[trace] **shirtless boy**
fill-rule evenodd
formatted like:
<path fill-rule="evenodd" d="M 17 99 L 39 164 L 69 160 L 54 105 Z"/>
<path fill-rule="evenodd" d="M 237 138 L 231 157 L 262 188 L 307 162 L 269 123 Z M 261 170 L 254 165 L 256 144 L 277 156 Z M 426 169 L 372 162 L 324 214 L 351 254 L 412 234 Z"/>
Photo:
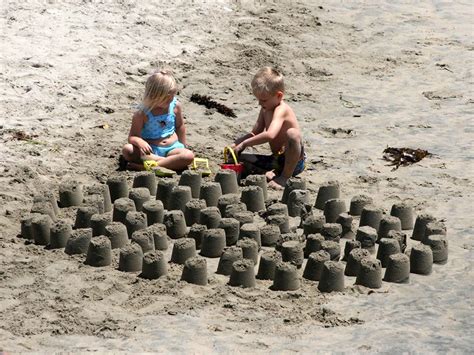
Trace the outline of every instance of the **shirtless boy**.
<path fill-rule="evenodd" d="M 269 143 L 273 155 L 240 154 L 239 159 L 251 173 L 265 172 L 270 187 L 282 189 L 290 177 L 300 174 L 305 168 L 305 155 L 302 143 L 301 132 L 295 115 L 292 109 L 284 100 L 284 85 L 283 76 L 273 68 L 264 67 L 256 73 L 251 83 L 253 93 L 261 107 L 257 120 L 251 132 L 234 141 L 234 151 L 238 154 L 248 147 Z"/>

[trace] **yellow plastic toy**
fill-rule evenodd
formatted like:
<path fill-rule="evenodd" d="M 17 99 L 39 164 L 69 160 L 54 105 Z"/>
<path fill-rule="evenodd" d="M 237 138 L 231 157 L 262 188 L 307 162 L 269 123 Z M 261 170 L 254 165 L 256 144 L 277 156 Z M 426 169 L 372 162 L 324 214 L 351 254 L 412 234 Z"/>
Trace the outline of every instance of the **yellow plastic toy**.
<path fill-rule="evenodd" d="M 194 158 L 191 167 L 191 169 L 201 173 L 201 175 L 205 177 L 210 175 L 213 173 L 212 172 L 209 167 L 209 163 L 208 159 L 204 158 Z"/>
<path fill-rule="evenodd" d="M 163 177 L 171 177 L 175 175 L 177 173 L 173 170 L 169 169 L 159 166 L 157 161 L 153 160 L 143 160 L 143 165 L 146 171 L 150 171 L 154 172 L 156 176 Z"/>

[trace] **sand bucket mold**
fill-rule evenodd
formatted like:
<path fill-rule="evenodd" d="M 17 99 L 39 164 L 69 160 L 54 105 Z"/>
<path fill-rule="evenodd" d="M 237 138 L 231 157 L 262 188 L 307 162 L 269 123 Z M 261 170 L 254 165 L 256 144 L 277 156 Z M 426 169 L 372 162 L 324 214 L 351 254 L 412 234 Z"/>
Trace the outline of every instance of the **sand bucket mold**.
<path fill-rule="evenodd" d="M 244 165 L 243 164 L 238 162 L 236 155 L 234 151 L 230 146 L 226 146 L 224 149 L 223 153 L 224 159 L 224 163 L 220 165 L 221 169 L 227 169 L 234 170 L 236 173 L 239 178 L 240 176 L 244 169 Z"/>

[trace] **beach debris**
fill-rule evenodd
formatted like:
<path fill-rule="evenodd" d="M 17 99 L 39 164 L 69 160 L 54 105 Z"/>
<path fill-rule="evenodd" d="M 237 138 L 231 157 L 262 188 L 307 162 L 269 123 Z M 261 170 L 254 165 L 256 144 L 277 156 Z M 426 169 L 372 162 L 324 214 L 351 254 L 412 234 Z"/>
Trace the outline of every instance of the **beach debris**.
<path fill-rule="evenodd" d="M 403 148 L 387 147 L 383 152 L 383 158 L 391 163 L 387 165 L 395 167 L 391 170 L 396 170 L 401 166 L 405 166 L 413 164 L 420 161 L 424 158 L 428 156 L 434 155 L 425 150 L 419 149 Z"/>
<path fill-rule="evenodd" d="M 19 130 L 15 130 L 11 132 L 12 135 L 10 140 L 15 140 L 30 141 L 34 138 L 38 137 L 38 135 L 31 135 L 23 131 Z"/>
<path fill-rule="evenodd" d="M 110 127 L 110 125 L 106 122 L 103 124 L 97 125 L 92 128 L 94 128 L 109 129 Z"/>
<path fill-rule="evenodd" d="M 220 113 L 224 115 L 230 117 L 235 118 L 237 117 L 233 111 L 233 110 L 224 105 L 219 103 L 215 101 L 209 96 L 197 94 L 192 94 L 190 98 L 190 101 L 204 106 L 208 109 L 214 108 L 215 109 Z"/>
<path fill-rule="evenodd" d="M 46 143 L 41 141 L 36 140 L 35 138 L 39 137 L 38 136 L 37 134 L 29 134 L 21 130 L 12 130 L 9 132 L 12 136 L 8 139 L 11 140 L 15 140 L 22 141 L 26 143 L 33 144 L 42 145 L 46 145 Z"/>
<path fill-rule="evenodd" d="M 422 92 L 422 95 L 429 100 L 445 100 L 464 97 L 462 96 L 464 95 L 445 91 L 426 91 Z"/>
<path fill-rule="evenodd" d="M 116 111 L 112 108 L 105 106 L 96 105 L 95 108 L 95 110 L 96 112 L 110 114 L 115 112 Z"/>
<path fill-rule="evenodd" d="M 37 63 L 33 63 L 30 65 L 34 68 L 49 68 L 53 67 L 53 65 L 49 63 L 39 63 L 35 62 Z"/>
<path fill-rule="evenodd" d="M 443 69 L 452 73 L 454 72 L 450 69 L 449 65 L 442 63 L 436 63 L 438 64 L 434 64 L 441 69 Z"/>
<path fill-rule="evenodd" d="M 427 124 L 409 124 L 408 127 L 413 128 L 428 128 L 426 129 L 432 128 L 432 126 Z"/>
<path fill-rule="evenodd" d="M 339 92 L 339 100 L 340 100 L 342 105 L 347 108 L 353 108 L 360 107 L 360 105 L 354 103 L 348 100 L 343 98 L 342 93 L 343 92 Z"/>
<path fill-rule="evenodd" d="M 323 127 L 321 128 L 322 132 L 321 132 L 324 136 L 331 137 L 346 138 L 355 136 L 355 131 L 352 129 L 339 128 L 327 127 Z"/>

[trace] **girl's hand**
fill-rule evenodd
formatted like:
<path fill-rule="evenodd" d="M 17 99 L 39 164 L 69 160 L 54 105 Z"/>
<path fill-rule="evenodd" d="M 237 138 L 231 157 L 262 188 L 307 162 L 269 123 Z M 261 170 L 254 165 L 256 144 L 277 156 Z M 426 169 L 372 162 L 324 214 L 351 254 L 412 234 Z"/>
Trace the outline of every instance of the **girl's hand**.
<path fill-rule="evenodd" d="M 140 153 L 140 155 L 146 155 L 152 153 L 152 149 L 150 145 L 146 141 L 142 140 L 141 139 L 139 143 L 138 141 L 138 146 Z"/>

